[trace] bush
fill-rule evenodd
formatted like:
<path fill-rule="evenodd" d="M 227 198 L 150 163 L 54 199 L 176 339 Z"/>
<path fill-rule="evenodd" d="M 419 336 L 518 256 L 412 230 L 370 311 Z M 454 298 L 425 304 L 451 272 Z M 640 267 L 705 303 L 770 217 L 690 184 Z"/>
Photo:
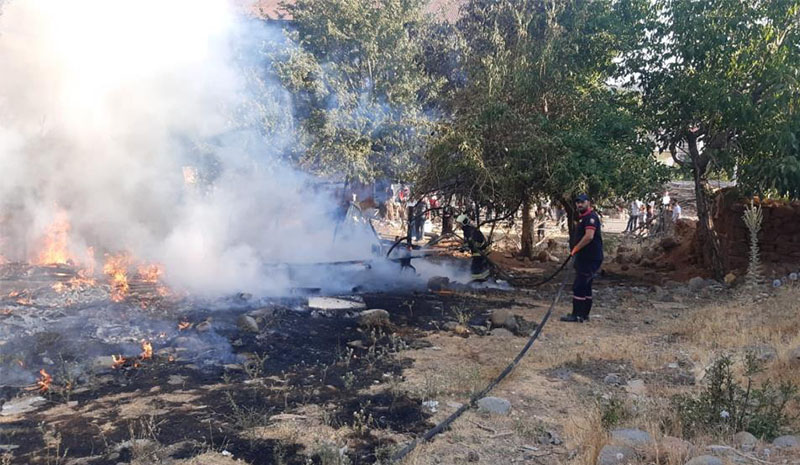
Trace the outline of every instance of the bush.
<path fill-rule="evenodd" d="M 788 381 L 775 384 L 768 379 L 756 388 L 753 377 L 762 370 L 753 354 L 748 353 L 743 361 L 745 370 L 744 380 L 737 380 L 733 372 L 734 361 L 728 356 L 721 357 L 714 362 L 705 379 L 706 383 L 703 391 L 696 395 L 680 395 L 673 398 L 672 403 L 681 421 L 685 437 L 690 437 L 705 433 L 717 436 L 724 436 L 745 430 L 758 437 L 770 440 L 778 435 L 795 420 L 787 413 L 787 406 L 797 399 L 798 386 Z"/>

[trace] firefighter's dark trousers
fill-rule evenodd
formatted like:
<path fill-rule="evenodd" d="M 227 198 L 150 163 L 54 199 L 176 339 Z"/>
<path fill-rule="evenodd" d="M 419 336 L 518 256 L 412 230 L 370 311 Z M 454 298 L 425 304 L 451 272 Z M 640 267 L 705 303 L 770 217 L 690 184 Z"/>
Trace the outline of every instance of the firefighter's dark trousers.
<path fill-rule="evenodd" d="M 575 265 L 576 274 L 573 286 L 573 315 L 587 320 L 592 307 L 592 283 L 595 276 L 600 268 L 602 261 L 586 261 L 576 260 Z"/>

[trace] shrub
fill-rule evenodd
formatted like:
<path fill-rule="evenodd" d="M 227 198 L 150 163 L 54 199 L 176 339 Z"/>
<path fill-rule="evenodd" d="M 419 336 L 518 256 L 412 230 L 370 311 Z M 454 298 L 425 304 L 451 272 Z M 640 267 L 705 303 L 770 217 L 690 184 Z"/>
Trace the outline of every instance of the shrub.
<path fill-rule="evenodd" d="M 733 372 L 734 362 L 730 356 L 722 356 L 715 361 L 706 376 L 704 389 L 699 394 L 675 396 L 672 401 L 683 427 L 684 434 L 689 437 L 706 433 L 718 436 L 729 435 L 743 430 L 768 440 L 777 436 L 794 420 L 787 412 L 787 406 L 797 399 L 798 386 L 788 381 L 775 384 L 768 380 L 755 387 L 754 376 L 762 370 L 753 354 L 747 353 L 744 362 L 744 379 L 739 381 Z"/>

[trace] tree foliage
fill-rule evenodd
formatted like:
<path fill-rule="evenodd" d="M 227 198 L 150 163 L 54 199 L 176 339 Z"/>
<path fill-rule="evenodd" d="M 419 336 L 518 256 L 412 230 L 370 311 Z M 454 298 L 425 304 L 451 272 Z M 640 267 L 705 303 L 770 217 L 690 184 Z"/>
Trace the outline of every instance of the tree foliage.
<path fill-rule="evenodd" d="M 696 185 L 701 235 L 709 246 L 711 264 L 720 276 L 723 267 L 709 212 L 707 178 L 714 171 L 722 171 L 737 179 L 744 190 L 769 191 L 790 195 L 800 194 L 800 169 L 797 146 L 798 79 L 800 71 L 800 4 L 797 0 L 711 0 L 700 2 L 692 0 L 627 0 L 624 6 L 630 11 L 645 12 L 644 20 L 636 24 L 639 43 L 623 57 L 629 85 L 642 93 L 648 118 L 660 144 L 671 151 L 676 161 L 691 172 Z"/>
<path fill-rule="evenodd" d="M 612 87 L 608 81 L 615 69 L 614 59 L 630 42 L 611 1 L 495 1 L 473 0 L 464 5 L 456 30 L 462 39 L 459 53 L 463 56 L 457 76 L 465 76 L 465 84 L 449 94 L 453 117 L 441 125 L 436 141 L 431 145 L 420 181 L 425 187 L 446 186 L 470 198 L 514 212 L 527 197 L 538 195 L 564 199 L 579 191 L 587 191 L 600 199 L 643 192 L 662 179 L 665 173 L 656 166 L 651 144 L 637 115 L 638 102 L 635 94 Z"/>
<path fill-rule="evenodd" d="M 283 80 L 296 97 L 297 118 L 301 121 L 306 138 L 298 157 L 300 165 L 319 173 L 344 175 L 347 179 L 365 181 L 385 177 L 394 178 L 403 177 L 412 167 L 424 148 L 429 120 L 426 111 L 436 97 L 440 83 L 423 69 L 423 42 L 420 37 L 430 25 L 423 13 L 421 0 L 299 0 L 285 6 L 293 18 L 290 34 L 300 46 L 277 64 Z"/>

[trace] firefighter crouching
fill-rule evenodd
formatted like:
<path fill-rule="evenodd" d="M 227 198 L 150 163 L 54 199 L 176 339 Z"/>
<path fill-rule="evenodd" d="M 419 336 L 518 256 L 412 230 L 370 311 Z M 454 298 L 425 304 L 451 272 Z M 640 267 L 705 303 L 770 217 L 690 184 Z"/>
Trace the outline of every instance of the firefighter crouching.
<path fill-rule="evenodd" d="M 490 275 L 490 264 L 486 256 L 489 251 L 489 245 L 485 237 L 477 226 L 470 225 L 470 219 L 466 214 L 462 214 L 457 217 L 456 221 L 462 229 L 466 248 L 472 253 L 471 270 L 471 277 L 472 281 L 485 281 Z"/>

